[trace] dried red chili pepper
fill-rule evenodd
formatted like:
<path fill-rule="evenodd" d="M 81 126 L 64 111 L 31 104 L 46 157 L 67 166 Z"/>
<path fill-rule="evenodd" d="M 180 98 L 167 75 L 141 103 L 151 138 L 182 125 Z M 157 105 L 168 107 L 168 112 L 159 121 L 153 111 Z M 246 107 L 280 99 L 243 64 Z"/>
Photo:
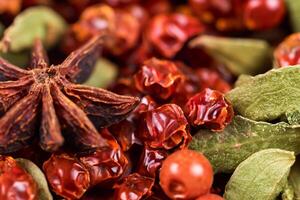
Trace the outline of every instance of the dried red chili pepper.
<path fill-rule="evenodd" d="M 113 125 L 109 127 L 110 132 L 112 133 L 120 145 L 123 152 L 124 151 L 128 151 L 132 146 L 133 145 L 137 143 L 141 143 L 139 141 L 135 136 L 136 128 L 135 124 L 131 121 L 127 120 L 124 120 L 119 123 Z"/>
<path fill-rule="evenodd" d="M 144 176 L 152 177 L 155 178 L 157 174 L 157 173 L 161 166 L 163 161 L 168 155 L 167 151 L 158 149 L 152 149 L 145 147 L 143 151 L 143 153 L 140 159 L 137 170 L 138 173 Z"/>
<path fill-rule="evenodd" d="M 183 112 L 180 107 L 175 104 L 165 104 L 161 106 L 148 112 L 141 116 L 141 121 L 139 125 L 138 137 L 144 142 L 146 146 L 153 148 L 157 148 L 170 149 L 177 147 L 181 148 L 186 147 L 191 139 L 191 136 L 188 129 L 188 124 Z"/>
<path fill-rule="evenodd" d="M 0 107 L 1 115 L 3 115 L 0 120 L 0 152 L 4 153 L 15 151 L 22 148 L 27 141 L 33 137 L 35 130 L 38 115 L 41 114 L 40 139 L 40 144 L 43 149 L 49 151 L 57 150 L 63 144 L 64 140 L 60 130 L 63 129 L 66 135 L 71 135 L 72 138 L 77 138 L 71 140 L 77 147 L 83 150 L 92 150 L 98 147 L 102 147 L 107 145 L 105 141 L 98 132 L 95 126 L 105 127 L 123 120 L 135 107 L 139 101 L 137 98 L 118 95 L 103 89 L 90 87 L 72 83 L 71 81 L 78 80 L 79 75 L 87 70 L 81 66 L 88 68 L 97 56 L 97 49 L 102 40 L 102 37 L 95 37 L 78 50 L 74 52 L 61 64 L 57 66 L 49 66 L 47 57 L 40 41 L 37 41 L 33 50 L 31 62 L 31 69 L 25 70 L 11 64 L 2 58 L 0 58 L 0 74 L 12 81 L 5 81 L 0 83 L 0 96 L 1 102 Z M 92 124 L 91 120 L 98 123 Z M 42 103 L 41 107 L 38 105 Z"/>
<path fill-rule="evenodd" d="M 102 129 L 101 134 L 110 142 L 108 147 L 101 148 L 91 154 L 79 157 L 82 164 L 89 170 L 91 182 L 91 186 L 99 184 L 104 184 L 116 179 L 120 177 L 124 172 L 127 167 L 128 161 L 127 159 L 121 150 L 118 144 L 108 131 L 107 129 Z"/>
<path fill-rule="evenodd" d="M 138 121 L 141 115 L 142 114 L 146 112 L 150 111 L 158 107 L 158 105 L 156 101 L 148 95 L 141 98 L 140 103 L 130 115 L 129 117 L 131 120 L 135 120 Z"/>
<path fill-rule="evenodd" d="M 47 178 L 48 182 L 55 193 L 67 199 L 79 199 L 83 195 L 90 185 L 90 176 L 88 171 L 77 159 L 66 154 L 62 154 L 58 155 L 54 154 L 43 164 L 43 169 Z"/>
<path fill-rule="evenodd" d="M 208 88 L 216 90 L 221 92 L 224 93 L 228 92 L 231 88 L 231 86 L 224 80 L 222 78 L 219 73 L 215 71 L 210 69 L 205 68 L 201 68 L 195 71 L 198 77 L 199 81 L 199 83 L 202 89 Z"/>
<path fill-rule="evenodd" d="M 224 129 L 231 121 L 233 116 L 233 110 L 232 106 L 225 98 L 223 94 L 217 91 L 206 88 L 206 89 L 190 98 L 185 107 L 185 112 L 189 121 L 191 125 L 195 126 L 204 125 L 210 128 L 215 131 L 220 131 Z"/>
<path fill-rule="evenodd" d="M 167 99 L 173 95 L 176 90 L 176 87 L 184 80 L 184 76 L 173 62 L 165 60 L 161 60 L 154 58 L 146 61 L 139 71 L 134 75 L 134 79 L 136 88 L 141 92 L 145 94 L 149 94 L 154 97 L 162 99 Z"/>
<path fill-rule="evenodd" d="M 209 24 L 213 24 L 218 30 L 223 31 L 234 30 L 238 30 L 243 28 L 243 23 L 241 17 L 239 17 L 242 11 L 243 7 L 242 1 L 238 0 L 205 0 L 201 1 L 197 0 L 189 0 L 189 3 L 191 8 L 198 17 L 204 22 Z"/>
<path fill-rule="evenodd" d="M 295 65 L 300 64 L 300 33 L 295 33 L 288 36 L 288 37 L 284 39 L 284 41 L 280 43 L 278 47 L 275 49 L 274 54 L 275 63 L 277 67 L 281 67 Z"/>
<path fill-rule="evenodd" d="M 124 178 L 124 179 L 121 184 L 119 184 L 114 187 L 115 188 L 115 192 L 114 199 L 123 200 L 139 200 L 144 198 L 150 195 L 151 194 L 151 190 L 154 184 L 154 179 L 152 178 L 142 176 L 136 173 L 134 173 Z"/>
<path fill-rule="evenodd" d="M 31 176 L 24 170 L 20 167 L 16 161 L 11 157 L 0 156 L 0 199 L 7 200 L 17 199 L 20 200 L 36 200 L 38 196 L 38 191 L 37 186 L 35 182 Z"/>
<path fill-rule="evenodd" d="M 82 14 L 79 21 L 73 25 L 69 31 L 66 42 L 64 44 L 64 50 L 68 52 L 73 49 L 77 46 L 87 41 L 90 37 L 101 34 L 107 33 L 111 37 L 107 41 L 106 46 L 107 50 L 114 55 L 119 55 L 123 54 L 135 46 L 140 35 L 140 25 L 136 18 L 127 11 L 110 7 L 109 5 L 97 4 L 99 5 L 94 5 L 86 9 Z"/>
<path fill-rule="evenodd" d="M 149 23 L 145 31 L 145 39 L 150 45 L 153 48 L 161 55 L 167 58 L 171 58 L 175 56 L 181 49 L 188 40 L 192 37 L 204 31 L 204 27 L 196 18 L 182 14 L 172 14 L 170 15 L 162 14 L 154 17 Z"/>

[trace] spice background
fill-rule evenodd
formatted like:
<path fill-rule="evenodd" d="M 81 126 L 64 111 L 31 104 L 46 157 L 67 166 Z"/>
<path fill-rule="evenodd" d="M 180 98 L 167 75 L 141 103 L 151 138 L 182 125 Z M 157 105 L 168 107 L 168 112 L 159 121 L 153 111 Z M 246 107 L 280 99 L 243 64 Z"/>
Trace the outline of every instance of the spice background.
<path fill-rule="evenodd" d="M 300 198 L 300 180 L 298 155 L 300 151 L 300 41 L 300 1 L 295 0 L 66 0 L 0 0 L 0 200 L 41 200 L 64 199 L 99 200 L 223 200 L 295 200 Z"/>

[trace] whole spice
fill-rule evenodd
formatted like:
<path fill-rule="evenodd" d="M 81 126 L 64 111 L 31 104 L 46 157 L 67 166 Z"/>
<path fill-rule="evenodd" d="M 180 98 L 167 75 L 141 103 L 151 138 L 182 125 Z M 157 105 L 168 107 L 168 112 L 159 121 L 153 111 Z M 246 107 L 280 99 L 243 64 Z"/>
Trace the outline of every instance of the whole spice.
<path fill-rule="evenodd" d="M 167 58 L 171 58 L 175 56 L 189 39 L 204 31 L 204 27 L 202 25 L 196 18 L 182 14 L 174 14 L 170 15 L 162 14 L 163 15 L 158 15 L 153 18 L 149 23 L 145 32 L 145 39 L 148 44 L 158 52 L 162 56 Z"/>
<path fill-rule="evenodd" d="M 9 199 L 28 200 L 33 200 L 37 199 L 38 195 L 38 191 L 37 186 L 34 180 L 33 179 L 12 157 L 0 156 L 0 199 L 6 199 L 11 200 Z"/>
<path fill-rule="evenodd" d="M 191 125 L 195 126 L 204 125 L 209 128 L 215 131 L 222 131 L 231 121 L 234 114 L 232 106 L 225 98 L 223 94 L 217 91 L 207 88 L 190 98 L 185 107 L 185 112 L 189 121 Z"/>
<path fill-rule="evenodd" d="M 88 155 L 78 156 L 81 162 L 88 170 L 90 174 L 91 186 L 99 185 L 100 184 L 104 185 L 106 183 L 110 183 L 118 178 L 123 174 L 127 167 L 128 161 L 124 154 L 121 150 L 116 140 L 112 137 L 107 129 L 102 129 L 101 133 L 109 142 L 109 147 L 100 148 L 96 151 Z"/>
<path fill-rule="evenodd" d="M 100 147 L 107 146 L 107 143 L 99 133 L 91 121 L 98 121 L 94 124 L 98 127 L 105 127 L 124 119 L 129 112 L 134 109 L 140 99 L 126 96 L 121 96 L 105 90 L 76 84 L 70 82 L 83 71 L 82 66 L 88 66 L 92 59 L 103 38 L 101 36 L 92 39 L 79 49 L 71 54 L 64 62 L 57 66 L 49 66 L 47 57 L 40 41 L 36 41 L 33 51 L 29 70 L 19 68 L 0 58 L 0 73 L 11 81 L 5 81 L 0 83 L 0 108 L 2 116 L 0 120 L 0 152 L 5 153 L 15 151 L 21 148 L 33 137 L 35 128 L 38 123 L 38 116 L 41 115 L 40 131 L 40 144 L 43 149 L 49 151 L 57 150 L 64 142 L 61 130 L 64 130 L 64 135 L 74 138 L 71 142 L 83 150 L 90 150 Z"/>
<path fill-rule="evenodd" d="M 247 0 L 244 6 L 243 19 L 245 25 L 248 29 L 253 30 L 261 30 L 271 28 L 277 26 L 282 20 L 284 16 L 285 12 L 285 1 L 283 0 Z"/>
<path fill-rule="evenodd" d="M 205 156 L 195 151 L 185 149 L 176 152 L 172 154 L 163 162 L 160 173 L 160 184 L 164 191 L 170 198 L 175 199 L 193 199 L 205 194 L 208 193 L 212 185 L 213 179 L 213 171 L 211 166 L 209 162 Z"/>
<path fill-rule="evenodd" d="M 73 25 L 71 27 L 67 36 L 67 39 L 64 44 L 64 48 L 67 53 L 73 50 L 79 45 L 87 41 L 90 37 L 106 33 L 110 35 L 110 39 L 106 43 L 106 47 L 109 52 L 110 53 L 117 56 L 125 53 L 129 50 L 135 46 L 140 35 L 140 25 L 137 19 L 131 15 L 129 11 L 117 9 L 103 4 L 94 5 L 85 10 L 82 14 L 79 21 Z"/>
<path fill-rule="evenodd" d="M 283 19 L 285 12 L 285 4 L 284 0 L 242 0 L 244 1 L 236 0 L 224 0 L 220 1 L 210 0 L 189 0 L 190 5 L 192 9 L 195 13 L 203 22 L 214 25 L 218 30 L 222 31 L 241 30 L 245 29 L 254 30 L 260 30 L 269 29 L 278 26 Z"/>
<path fill-rule="evenodd" d="M 141 122 L 139 123 L 138 138 L 142 140 L 146 146 L 156 149 L 160 149 L 162 148 L 167 150 L 172 149 L 176 147 L 179 148 L 183 148 L 187 146 L 191 139 L 191 136 L 188 129 L 188 123 L 185 117 L 181 108 L 175 104 L 164 104 L 163 106 L 159 107 L 148 112 L 141 116 Z"/>
<path fill-rule="evenodd" d="M 65 198 L 70 199 L 79 199 L 83 195 L 90 185 L 90 178 L 88 170 L 78 161 L 73 157 L 66 154 L 53 154 L 43 165 L 43 169 L 47 178 L 48 182 L 55 193 Z"/>
<path fill-rule="evenodd" d="M 154 58 L 151 59 L 146 61 L 145 60 L 144 64 L 138 72 L 134 76 L 134 80 L 136 88 L 141 92 L 145 94 L 149 94 L 154 97 L 161 99 L 167 99 L 172 96 L 175 92 L 177 87 L 185 78 L 178 68 L 175 63 L 167 60 L 161 60 Z"/>
<path fill-rule="evenodd" d="M 295 33 L 290 35 L 282 41 L 274 51 L 275 67 L 282 67 L 300 64 L 300 35 L 299 33 Z"/>
<path fill-rule="evenodd" d="M 139 162 L 137 172 L 142 175 L 155 178 L 161 166 L 164 159 L 167 158 L 168 154 L 169 153 L 165 150 L 157 149 L 153 149 L 145 147 L 142 155 Z"/>
<path fill-rule="evenodd" d="M 140 200 L 150 195 L 151 194 L 151 190 L 154 184 L 154 179 L 139 175 L 138 173 L 133 173 L 123 179 L 121 183 L 114 186 L 115 190 L 115 192 L 114 199 L 123 200 Z"/>
<path fill-rule="evenodd" d="M 295 161 L 295 157 L 293 152 L 286 151 L 278 149 L 264 149 L 266 150 L 259 151 L 253 154 L 241 163 L 235 170 L 229 181 L 226 186 L 224 197 L 226 199 L 232 200 L 236 200 L 269 199 L 274 199 L 278 196 L 285 186 L 287 182 L 287 177 L 291 167 Z"/>

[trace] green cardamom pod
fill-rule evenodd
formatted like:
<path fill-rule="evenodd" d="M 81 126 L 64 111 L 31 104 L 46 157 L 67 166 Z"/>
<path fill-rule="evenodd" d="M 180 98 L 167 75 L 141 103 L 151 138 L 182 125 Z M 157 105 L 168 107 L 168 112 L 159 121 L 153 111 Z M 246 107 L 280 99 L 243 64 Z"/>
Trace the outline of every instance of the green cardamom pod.
<path fill-rule="evenodd" d="M 255 153 L 238 165 L 226 186 L 225 191 L 224 198 L 227 200 L 275 200 L 278 195 L 283 191 L 287 183 L 287 178 L 291 167 L 295 161 L 295 157 L 293 152 L 276 149 L 267 149 Z"/>
<path fill-rule="evenodd" d="M 226 94 L 226 98 L 231 102 L 236 112 L 247 118 L 258 121 L 267 121 L 280 120 L 289 122 L 291 124 L 300 124 L 300 75 L 300 65 L 296 66 L 293 66 L 270 70 L 266 73 L 252 77 L 244 77 L 243 80 L 239 80 L 237 86 L 232 90 Z"/>
<path fill-rule="evenodd" d="M 266 41 L 258 39 L 231 38 L 213 36 L 203 35 L 198 37 L 191 41 L 189 45 L 194 48 L 196 47 L 203 48 L 208 54 L 221 63 L 225 64 L 232 73 L 236 75 L 244 74 L 248 74 L 252 75 L 260 72 L 267 71 L 266 66 L 271 66 L 272 58 L 271 60 L 272 51 L 271 47 Z"/>
<path fill-rule="evenodd" d="M 50 47 L 56 44 L 59 40 L 67 28 L 67 24 L 63 18 L 57 13 L 51 9 L 47 7 L 41 6 L 36 7 L 28 8 L 17 16 L 14 20 L 11 26 L 7 28 L 4 32 L 4 36 L 0 43 L 0 47 L 2 51 L 7 52 L 7 51 L 14 52 L 18 52 L 32 47 L 35 39 L 38 38 L 42 39 L 45 46 Z"/>
<path fill-rule="evenodd" d="M 53 200 L 53 198 L 48 186 L 48 184 L 45 176 L 39 167 L 29 160 L 21 158 L 16 158 L 18 159 L 15 159 L 18 163 L 26 172 L 32 176 L 34 180 L 37 184 L 38 188 L 39 200 Z"/>
<path fill-rule="evenodd" d="M 296 154 L 300 153 L 300 125 L 293 125 L 283 122 L 273 124 L 265 122 L 259 122 L 248 119 L 241 116 L 235 116 L 230 124 L 220 133 L 215 133 L 206 129 L 202 129 L 194 136 L 189 148 L 203 153 L 210 161 L 216 172 L 231 172 L 244 160 L 252 154 L 258 151 L 269 148 L 278 148 L 295 152 Z"/>

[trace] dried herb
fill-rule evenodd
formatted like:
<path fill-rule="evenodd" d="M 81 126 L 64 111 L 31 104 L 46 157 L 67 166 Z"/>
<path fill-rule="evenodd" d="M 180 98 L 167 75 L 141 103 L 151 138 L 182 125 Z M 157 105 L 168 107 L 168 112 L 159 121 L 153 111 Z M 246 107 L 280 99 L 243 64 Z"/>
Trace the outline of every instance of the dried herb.
<path fill-rule="evenodd" d="M 208 54 L 221 63 L 225 64 L 228 69 L 235 75 L 246 74 L 255 74 L 259 72 L 264 71 L 267 65 L 271 60 L 271 49 L 267 42 L 263 40 L 255 39 L 231 38 L 221 37 L 214 36 L 202 35 L 191 41 L 190 44 L 191 47 L 203 48 Z"/>
<path fill-rule="evenodd" d="M 11 81 L 0 82 L 0 110 L 2 116 L 0 120 L 0 152 L 5 153 L 15 151 L 23 147 L 26 143 L 34 134 L 34 130 L 38 122 L 38 116 L 41 115 L 40 131 L 40 144 L 43 149 L 49 151 L 57 150 L 64 142 L 61 129 L 64 131 L 64 136 L 68 136 L 72 138 L 69 143 L 73 143 L 82 150 L 91 150 L 101 146 L 106 146 L 106 141 L 97 131 L 96 127 L 105 127 L 124 119 L 131 110 L 135 108 L 139 100 L 138 98 L 123 96 L 101 89 L 76 84 L 69 82 L 81 72 L 80 64 L 85 61 L 86 57 L 91 58 L 98 48 L 103 38 L 100 36 L 92 39 L 78 50 L 74 52 L 61 64 L 57 66 L 49 66 L 47 57 L 43 48 L 40 40 L 37 40 L 33 50 L 30 69 L 26 70 L 17 67 L 0 58 L 0 73 L 6 78 Z M 91 120 L 98 123 L 92 124 Z"/>
<path fill-rule="evenodd" d="M 284 188 L 287 182 L 287 178 L 291 167 L 295 161 L 295 157 L 293 152 L 285 151 L 278 149 L 266 149 L 253 154 L 239 165 L 234 172 L 228 183 L 227 183 L 224 196 L 226 200 L 275 200 L 276 198 Z"/>
<path fill-rule="evenodd" d="M 29 160 L 21 158 L 17 158 L 16 160 L 19 165 L 28 173 L 29 173 L 37 184 L 38 194 L 38 199 L 41 200 L 52 200 L 53 198 L 48 186 L 47 181 L 45 176 L 39 167 Z"/>
<path fill-rule="evenodd" d="M 203 129 L 198 131 L 198 133 L 194 136 L 189 148 L 202 152 L 208 158 L 216 171 L 227 172 L 231 172 L 245 159 L 252 154 L 260 150 L 268 148 L 278 148 L 295 152 L 296 154 L 300 153 L 300 133 L 299 135 L 300 126 L 296 125 L 290 125 L 284 122 L 281 122 L 276 124 L 272 124 L 265 122 L 259 122 L 247 119 L 241 116 L 236 116 L 231 123 L 225 128 L 223 132 L 216 134 L 211 131 Z"/>
<path fill-rule="evenodd" d="M 0 44 L 3 51 L 7 51 L 18 52 L 27 48 L 31 48 L 33 43 L 36 38 L 41 38 L 46 46 L 48 47 L 52 46 L 57 43 L 60 38 L 64 32 L 66 28 L 66 23 L 64 19 L 54 11 L 47 7 L 41 6 L 30 8 L 20 14 L 15 18 L 13 23 L 10 27 L 5 30 L 4 35 L 2 39 Z"/>
<path fill-rule="evenodd" d="M 300 103 L 299 99 L 300 95 L 299 89 L 300 85 L 300 66 L 293 66 L 279 69 L 275 69 L 254 77 L 249 77 L 245 80 L 239 83 L 237 87 L 230 91 L 226 96 L 230 101 L 237 112 L 246 117 L 254 120 L 261 121 L 284 120 L 292 124 L 300 124 Z"/>

